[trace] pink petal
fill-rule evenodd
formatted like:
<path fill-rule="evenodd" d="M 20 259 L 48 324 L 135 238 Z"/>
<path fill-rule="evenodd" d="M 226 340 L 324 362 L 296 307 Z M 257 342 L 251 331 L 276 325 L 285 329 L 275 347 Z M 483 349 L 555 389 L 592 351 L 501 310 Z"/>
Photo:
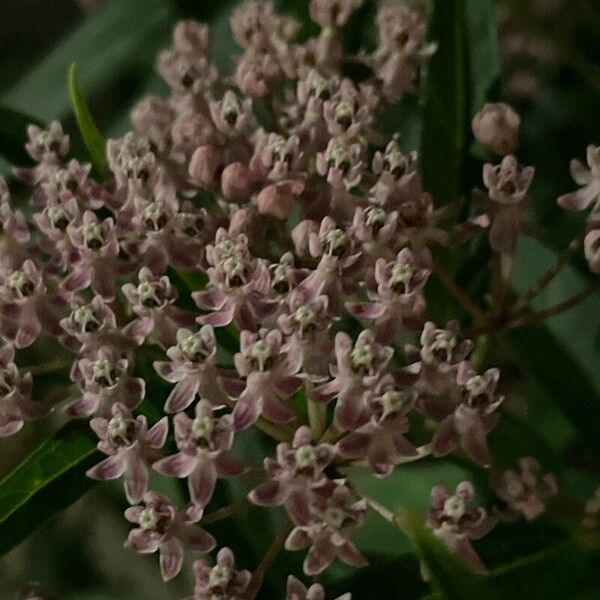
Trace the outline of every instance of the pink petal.
<path fill-rule="evenodd" d="M 269 481 L 260 485 L 249 493 L 248 497 L 251 502 L 259 506 L 277 506 L 282 504 L 285 497 L 285 493 L 281 485 L 276 481 Z"/>
<path fill-rule="evenodd" d="M 126 463 L 124 458 L 120 453 L 107 458 L 88 470 L 86 474 L 88 477 L 99 480 L 111 480 L 116 479 L 122 476 L 125 470 Z"/>
<path fill-rule="evenodd" d="M 135 504 L 141 501 L 144 494 L 147 490 L 149 474 L 147 465 L 138 457 L 135 457 L 129 462 L 125 477 L 125 485 L 126 497 L 130 504 Z"/>
<path fill-rule="evenodd" d="M 98 405 L 99 399 L 96 395 L 85 393 L 82 398 L 72 403 L 66 409 L 66 413 L 70 416 L 79 418 L 82 417 L 86 417 L 94 413 Z"/>
<path fill-rule="evenodd" d="M 262 407 L 262 398 L 250 399 L 242 399 L 242 396 L 238 401 L 233 411 L 234 427 L 238 430 L 245 429 L 254 423 L 259 417 Z"/>
<path fill-rule="evenodd" d="M 188 477 L 193 470 L 196 464 L 196 457 L 180 452 L 164 458 L 156 462 L 151 467 L 160 474 L 170 477 L 180 477 L 178 478 Z"/>
<path fill-rule="evenodd" d="M 174 537 L 172 537 L 160 544 L 160 565 L 162 577 L 165 582 L 170 580 L 176 576 L 180 572 L 183 562 L 184 550 L 183 545 L 180 540 Z"/>
<path fill-rule="evenodd" d="M 196 467 L 190 475 L 188 480 L 190 495 L 193 502 L 204 507 L 212 497 L 216 482 L 216 470 L 212 460 L 206 459 L 198 462 Z"/>
<path fill-rule="evenodd" d="M 159 449 L 164 446 L 168 433 L 169 427 L 168 418 L 164 417 L 148 430 L 145 440 L 152 448 Z"/>
<path fill-rule="evenodd" d="M 165 411 L 169 413 L 175 413 L 180 412 L 189 406 L 193 402 L 199 387 L 199 381 L 198 377 L 190 376 L 188 375 L 179 381 L 171 392 L 165 403 Z"/>

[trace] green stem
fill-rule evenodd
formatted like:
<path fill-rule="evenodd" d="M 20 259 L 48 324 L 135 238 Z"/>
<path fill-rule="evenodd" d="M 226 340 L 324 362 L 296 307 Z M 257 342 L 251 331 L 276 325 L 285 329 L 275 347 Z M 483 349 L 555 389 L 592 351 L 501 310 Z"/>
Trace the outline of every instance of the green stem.
<path fill-rule="evenodd" d="M 233 515 L 248 509 L 252 505 L 248 499 L 245 497 L 231 504 L 216 510 L 202 517 L 198 524 L 203 526 L 214 523 L 227 518 Z"/>
<path fill-rule="evenodd" d="M 262 585 L 265 575 L 277 557 L 284 548 L 286 540 L 295 525 L 289 520 L 287 520 L 276 535 L 271 545 L 267 551 L 261 562 L 255 571 L 249 586 L 243 598 L 254 598 Z"/>

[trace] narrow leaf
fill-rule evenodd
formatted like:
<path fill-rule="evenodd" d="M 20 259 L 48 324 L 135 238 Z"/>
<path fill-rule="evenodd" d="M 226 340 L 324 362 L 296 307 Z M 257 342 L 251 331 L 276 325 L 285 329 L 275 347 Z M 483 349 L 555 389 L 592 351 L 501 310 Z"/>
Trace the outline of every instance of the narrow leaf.
<path fill-rule="evenodd" d="M 437 51 L 431 59 L 426 78 L 420 157 L 424 186 L 433 196 L 435 202 L 439 205 L 447 204 L 458 199 L 462 191 L 462 174 L 464 165 L 466 112 L 467 108 L 467 84 L 465 46 L 465 7 L 464 0 L 435 0 L 429 28 L 429 39 L 438 44 Z"/>
<path fill-rule="evenodd" d="M 498 27 L 495 4 L 494 0 L 466 0 L 466 16 L 467 50 L 468 71 L 470 79 L 471 96 L 470 109 L 471 116 L 482 107 L 485 103 L 496 99 L 500 82 L 501 64 L 500 50 L 498 39 Z"/>
<path fill-rule="evenodd" d="M 72 63 L 69 68 L 68 75 L 68 89 L 69 95 L 73 109 L 82 137 L 90 155 L 92 163 L 97 170 L 101 171 L 105 168 L 107 163 L 106 154 L 106 141 L 99 130 L 90 112 L 85 98 L 79 86 L 77 75 L 76 63 Z"/>
<path fill-rule="evenodd" d="M 41 443 L 17 468 L 0 482 L 0 555 L 4 554 L 24 539 L 43 522 L 75 501 L 96 483 L 85 476 L 86 470 L 101 458 L 96 450 L 95 437 L 87 422 L 73 421 L 61 428 L 55 435 Z"/>

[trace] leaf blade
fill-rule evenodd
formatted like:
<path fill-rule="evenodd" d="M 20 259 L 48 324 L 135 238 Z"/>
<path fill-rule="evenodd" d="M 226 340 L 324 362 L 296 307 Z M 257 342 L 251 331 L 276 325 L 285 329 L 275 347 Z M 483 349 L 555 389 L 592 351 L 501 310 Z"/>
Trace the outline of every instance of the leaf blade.
<path fill-rule="evenodd" d="M 94 437 L 86 422 L 74 421 L 67 424 L 51 437 L 45 440 L 19 465 L 0 482 L 0 555 L 4 554 L 21 541 L 50 516 L 67 507 L 96 483 L 85 477 L 85 472 L 100 456 L 96 449 Z"/>
<path fill-rule="evenodd" d="M 72 62 L 68 71 L 68 92 L 78 126 L 94 167 L 100 171 L 104 170 L 107 164 L 106 151 L 106 141 L 98 128 L 88 107 L 87 102 L 78 82 L 76 63 Z"/>

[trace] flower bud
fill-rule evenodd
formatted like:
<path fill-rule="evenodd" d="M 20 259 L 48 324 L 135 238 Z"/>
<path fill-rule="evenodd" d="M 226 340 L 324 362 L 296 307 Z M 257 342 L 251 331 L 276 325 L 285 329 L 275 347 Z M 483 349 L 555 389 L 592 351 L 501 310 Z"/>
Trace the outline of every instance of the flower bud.
<path fill-rule="evenodd" d="M 303 181 L 286 180 L 266 187 L 259 193 L 257 200 L 258 209 L 261 214 L 269 214 L 282 221 L 288 218 L 294 205 L 294 201 L 304 188 Z"/>
<path fill-rule="evenodd" d="M 315 221 L 307 219 L 302 221 L 292 230 L 291 235 L 294 244 L 295 252 L 298 256 L 307 256 L 309 252 L 309 239 L 311 234 L 313 233 L 317 234 L 319 230 L 319 224 Z"/>
<path fill-rule="evenodd" d="M 189 173 L 191 177 L 205 185 L 209 185 L 215 181 L 219 169 L 222 165 L 223 159 L 221 153 L 213 146 L 207 145 L 198 147 L 194 152 L 189 165 Z"/>
<path fill-rule="evenodd" d="M 472 128 L 475 139 L 489 151 L 494 154 L 501 156 L 516 152 L 518 147 L 520 123 L 520 117 L 509 105 L 502 103 L 488 103 L 475 115 L 472 121 Z"/>
<path fill-rule="evenodd" d="M 228 231 L 231 236 L 237 236 L 241 234 L 245 235 L 251 240 L 255 240 L 264 235 L 265 227 L 265 219 L 260 217 L 254 206 L 239 208 L 231 217 Z"/>
<path fill-rule="evenodd" d="M 234 162 L 226 167 L 222 173 L 221 182 L 222 193 L 225 198 L 233 202 L 238 203 L 247 202 L 254 191 L 257 183 L 255 174 L 244 164 L 240 162 Z"/>

